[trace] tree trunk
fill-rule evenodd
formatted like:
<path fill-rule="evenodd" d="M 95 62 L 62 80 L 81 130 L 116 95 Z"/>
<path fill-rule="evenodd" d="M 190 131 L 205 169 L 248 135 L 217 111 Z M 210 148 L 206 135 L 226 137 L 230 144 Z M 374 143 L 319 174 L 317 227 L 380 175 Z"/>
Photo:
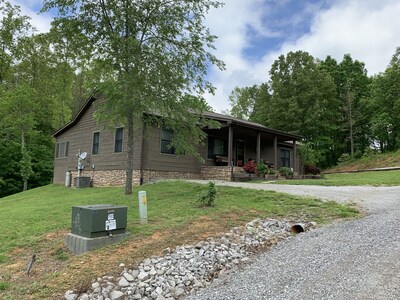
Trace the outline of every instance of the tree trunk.
<path fill-rule="evenodd" d="M 351 158 L 355 157 L 354 156 L 354 146 L 353 127 L 353 122 L 354 124 L 353 115 L 353 109 L 352 111 L 353 105 L 353 97 L 349 89 L 349 88 L 348 84 L 346 87 L 346 91 L 347 105 L 348 105 L 347 109 L 348 119 L 349 129 L 350 149 Z"/>
<path fill-rule="evenodd" d="M 26 191 L 28 188 L 28 174 L 26 174 L 27 172 L 27 162 L 25 161 L 23 161 L 22 177 L 23 181 L 23 191 Z M 23 129 L 21 129 L 21 146 L 22 160 L 25 160 L 25 150 L 26 152 L 25 145 L 25 133 Z"/>
<path fill-rule="evenodd" d="M 134 129 L 133 114 L 130 110 L 127 115 L 127 128 L 128 132 L 127 149 L 127 161 L 126 174 L 125 191 L 125 195 L 132 194 L 133 169 L 133 146 L 134 142 L 133 137 L 134 137 L 133 132 Z"/>

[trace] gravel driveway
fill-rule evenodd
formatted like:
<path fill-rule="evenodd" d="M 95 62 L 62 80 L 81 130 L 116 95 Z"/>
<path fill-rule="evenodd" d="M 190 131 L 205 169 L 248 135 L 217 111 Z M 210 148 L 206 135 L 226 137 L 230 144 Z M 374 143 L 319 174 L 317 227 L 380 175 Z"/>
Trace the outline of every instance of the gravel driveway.
<path fill-rule="evenodd" d="M 187 299 L 335 299 L 400 299 L 400 186 L 394 187 L 334 187 L 278 185 L 217 182 L 218 185 L 237 186 L 282 192 L 297 195 L 312 196 L 341 202 L 350 201 L 362 204 L 370 213 L 362 219 L 331 225 L 291 237 L 281 242 L 270 250 L 257 256 L 240 270 L 233 271 L 214 281 L 211 286 Z"/>

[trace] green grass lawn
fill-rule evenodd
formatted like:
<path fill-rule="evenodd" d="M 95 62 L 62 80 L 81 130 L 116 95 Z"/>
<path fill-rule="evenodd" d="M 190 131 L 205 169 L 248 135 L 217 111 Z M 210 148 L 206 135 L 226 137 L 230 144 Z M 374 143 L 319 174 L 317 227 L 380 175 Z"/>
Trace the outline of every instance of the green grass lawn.
<path fill-rule="evenodd" d="M 305 217 L 320 222 L 328 221 L 333 218 L 351 216 L 355 214 L 354 210 L 338 204 L 311 199 L 307 199 L 265 191 L 265 192 L 246 189 L 222 187 L 218 187 L 218 196 L 215 207 L 201 209 L 196 201 L 200 193 L 205 190 L 205 186 L 181 182 L 172 181 L 145 185 L 140 188 L 147 191 L 148 205 L 148 217 L 150 221 L 148 225 L 139 225 L 138 220 L 138 210 L 137 187 L 132 196 L 123 195 L 123 188 L 111 188 L 69 189 L 56 185 L 50 185 L 10 196 L 0 200 L 0 218 L 2 222 L 2 229 L 0 233 L 0 263 L 6 261 L 5 257 L 13 248 L 32 247 L 33 252 L 47 232 L 71 228 L 71 207 L 75 205 L 82 205 L 108 203 L 128 206 L 128 230 L 133 233 L 149 235 L 155 231 L 187 224 L 204 215 L 215 218 L 226 213 L 235 213 L 248 220 L 260 213 L 266 217 L 285 217 L 290 218 Z"/>
<path fill-rule="evenodd" d="M 366 185 L 381 186 L 385 185 L 389 186 L 400 185 L 400 170 L 394 170 L 392 171 L 378 171 L 370 172 L 348 173 L 326 174 L 324 179 L 319 179 L 289 180 L 277 181 L 273 183 L 282 184 L 305 185 L 339 186 L 353 186 Z"/>
<path fill-rule="evenodd" d="M 262 191 L 228 187 L 217 187 L 218 194 L 214 207 L 201 207 L 197 201 L 200 194 L 206 190 L 208 186 L 178 181 L 168 181 L 155 184 L 148 184 L 134 189 L 133 195 L 127 196 L 123 194 L 123 188 L 99 188 L 79 189 L 67 188 L 57 185 L 49 185 L 0 199 L 0 218 L 3 227 L 0 233 L 0 299 L 15 299 L 16 294 L 24 299 L 54 299 L 80 282 L 89 282 L 107 268 L 114 269 L 117 262 L 135 259 L 139 260 L 156 253 L 167 247 L 192 242 L 199 238 L 204 239 L 219 232 L 225 232 L 231 228 L 257 218 L 283 218 L 294 221 L 315 221 L 319 224 L 342 218 L 350 218 L 358 216 L 358 211 L 352 207 L 331 202 L 323 202 L 319 200 L 292 196 L 269 191 Z M 128 206 L 128 231 L 132 233 L 126 241 L 90 253 L 81 258 L 66 251 L 62 241 L 66 233 L 70 231 L 71 223 L 72 205 L 115 204 Z M 140 224 L 139 219 L 137 193 L 140 189 L 147 191 L 149 224 Z M 40 253 L 35 278 L 27 278 L 23 273 L 27 258 L 33 253 Z M 116 259 L 111 260 L 110 253 L 115 253 Z M 82 262 L 88 260 L 98 261 L 88 264 Z M 50 271 L 56 264 L 59 271 Z M 121 257 L 119 253 L 126 253 L 127 257 Z"/>

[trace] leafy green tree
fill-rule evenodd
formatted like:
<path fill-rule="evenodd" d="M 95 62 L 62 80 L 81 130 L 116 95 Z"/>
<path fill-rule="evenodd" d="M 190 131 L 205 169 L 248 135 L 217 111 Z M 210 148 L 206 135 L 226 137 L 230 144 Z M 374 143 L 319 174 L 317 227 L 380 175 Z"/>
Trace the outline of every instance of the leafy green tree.
<path fill-rule="evenodd" d="M 0 0 L 0 17 L 1 15 L 0 24 L 0 87 L 6 80 L 10 80 L 10 71 L 15 61 L 23 55 L 23 52 L 20 47 L 21 40 L 29 34 L 33 29 L 29 22 L 29 18 L 21 15 L 20 7 L 11 5 L 8 1 Z"/>
<path fill-rule="evenodd" d="M 371 138 L 373 144 L 378 144 L 381 151 L 394 151 L 400 148 L 400 134 L 399 136 L 400 121 L 400 48 L 397 48 L 388 66 L 384 72 L 373 77 L 371 87 L 371 96 L 368 103 L 369 116 L 371 120 Z"/>
<path fill-rule="evenodd" d="M 32 164 L 31 157 L 27 148 L 26 137 L 28 135 L 33 131 L 35 124 L 34 114 L 36 109 L 34 100 L 35 96 L 35 90 L 27 86 L 19 85 L 14 88 L 3 95 L 3 99 L 0 106 L 2 113 L 3 126 L 5 125 L 10 132 L 16 132 L 20 137 L 20 151 L 21 155 L 20 166 L 20 172 L 23 182 L 23 191 L 27 190 L 28 186 L 28 180 L 32 174 Z"/>
<path fill-rule="evenodd" d="M 337 84 L 338 96 L 341 104 L 340 107 L 342 113 L 341 122 L 342 120 L 341 128 L 345 137 L 351 157 L 353 157 L 357 149 L 361 154 L 368 145 L 368 139 L 366 138 L 368 131 L 365 109 L 365 105 L 364 104 L 369 96 L 369 85 L 370 81 L 367 74 L 364 63 L 357 60 L 353 60 L 349 54 L 346 54 L 339 66 L 340 78 L 338 86 Z"/>
<path fill-rule="evenodd" d="M 99 108 L 97 116 L 101 119 L 124 124 L 128 132 L 127 162 L 125 192 L 129 195 L 132 191 L 133 157 L 133 130 L 135 124 L 140 125 L 146 122 L 168 127 L 175 132 L 172 144 L 179 153 L 196 154 L 196 145 L 205 137 L 198 125 L 204 123 L 202 112 L 208 107 L 201 95 L 206 91 L 214 92 L 212 85 L 204 79 L 209 64 L 214 64 L 223 69 L 223 64 L 208 50 L 213 48 L 214 37 L 204 25 L 203 21 L 208 10 L 213 7 L 219 7 L 221 3 L 209 0 L 193 1 L 180 0 L 174 1 L 157 0 L 149 1 L 138 1 L 122 0 L 118 1 L 90 0 L 44 0 L 44 11 L 56 8 L 59 12 L 58 24 L 70 25 L 72 21 L 76 26 L 71 34 L 84 35 L 88 42 L 85 51 L 97 68 L 99 75 L 98 87 L 105 99 L 103 106 Z M 143 112 L 157 114 L 163 118 L 143 118 Z"/>
<path fill-rule="evenodd" d="M 336 122 L 338 115 L 337 111 L 336 90 L 334 82 L 330 75 L 326 72 L 312 56 L 306 52 L 300 51 L 295 52 L 290 52 L 285 56 L 281 55 L 273 64 L 270 73 L 271 80 L 270 84 L 272 92 L 272 98 L 268 109 L 268 113 L 269 126 L 292 133 L 303 135 L 306 142 L 311 143 L 316 151 L 325 159 L 325 166 L 330 164 L 331 162 L 327 160 L 332 147 L 334 134 L 337 129 Z"/>
<path fill-rule="evenodd" d="M 254 106 L 251 113 L 249 120 L 255 122 L 262 124 L 266 126 L 270 126 L 270 123 L 268 115 L 269 109 L 272 99 L 272 95 L 270 94 L 269 87 L 268 83 L 262 83 L 261 85 L 257 87 L 258 89 L 255 99 Z"/>
<path fill-rule="evenodd" d="M 242 87 L 244 88 L 235 87 L 231 93 L 229 97 L 229 102 L 231 107 L 230 111 L 230 115 L 237 118 L 247 120 L 253 112 L 254 107 L 259 89 L 258 85 L 255 85 L 251 87 Z"/>
<path fill-rule="evenodd" d="M 18 6 L 12 6 L 9 2 L 1 1 L 0 6 L 1 13 L 0 28 L 1 49 L 0 54 L 0 120 L 0 152 L 2 167 L 0 174 L 2 189 L 0 196 L 8 195 L 31 187 L 49 183 L 52 176 L 53 144 L 51 134 L 54 129 L 51 120 L 54 113 L 54 95 L 52 85 L 53 64 L 51 48 L 45 34 L 35 35 L 34 28 L 30 25 L 28 17 L 22 16 Z"/>

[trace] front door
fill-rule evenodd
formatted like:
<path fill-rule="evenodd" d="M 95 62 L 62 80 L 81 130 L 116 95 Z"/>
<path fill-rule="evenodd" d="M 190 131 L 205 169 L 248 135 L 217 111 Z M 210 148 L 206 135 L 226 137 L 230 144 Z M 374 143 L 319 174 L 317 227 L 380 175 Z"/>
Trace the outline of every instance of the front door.
<path fill-rule="evenodd" d="M 240 167 L 244 165 L 245 145 L 243 141 L 237 141 L 236 144 L 236 165 Z"/>

